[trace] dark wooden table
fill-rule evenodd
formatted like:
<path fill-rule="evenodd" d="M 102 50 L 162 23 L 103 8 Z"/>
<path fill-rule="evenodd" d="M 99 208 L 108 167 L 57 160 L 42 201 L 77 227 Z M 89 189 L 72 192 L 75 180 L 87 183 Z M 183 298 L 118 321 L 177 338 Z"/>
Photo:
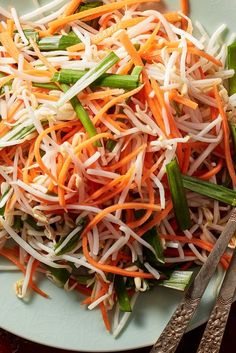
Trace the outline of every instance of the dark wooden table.
<path fill-rule="evenodd" d="M 26 341 L 8 333 L 0 329 L 0 353 L 72 353 L 72 352 L 61 350 L 51 348 Z M 229 319 L 220 353 L 235 353 L 236 351 L 236 302 L 232 308 Z M 202 326 L 185 335 L 178 349 L 177 353 L 192 353 L 196 352 L 197 347 L 204 329 L 204 326 Z M 149 353 L 150 347 L 144 349 L 138 350 L 128 351 L 131 353 Z"/>

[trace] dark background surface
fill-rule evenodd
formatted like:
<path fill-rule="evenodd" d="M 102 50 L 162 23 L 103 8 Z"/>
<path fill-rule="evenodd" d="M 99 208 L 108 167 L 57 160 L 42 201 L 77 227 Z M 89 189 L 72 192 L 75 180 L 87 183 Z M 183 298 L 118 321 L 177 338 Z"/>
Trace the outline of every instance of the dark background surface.
<path fill-rule="evenodd" d="M 0 353 L 73 353 L 69 351 L 60 350 L 40 345 L 26 341 L 4 331 L 0 329 Z M 236 353 L 236 302 L 232 307 L 228 323 L 222 345 L 220 353 Z M 196 351 L 204 329 L 204 326 L 201 326 L 185 335 L 176 353 L 195 353 Z M 127 351 L 129 353 L 147 353 L 150 351 L 150 347 L 137 350 Z"/>

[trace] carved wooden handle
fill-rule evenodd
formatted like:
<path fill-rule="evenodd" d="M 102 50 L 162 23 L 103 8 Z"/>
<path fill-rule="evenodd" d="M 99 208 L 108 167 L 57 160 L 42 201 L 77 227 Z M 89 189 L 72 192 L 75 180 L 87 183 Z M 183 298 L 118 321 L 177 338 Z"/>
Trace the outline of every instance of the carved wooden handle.
<path fill-rule="evenodd" d="M 232 302 L 232 298 L 225 300 L 221 297 L 218 297 L 217 301 L 214 307 L 207 325 L 201 340 L 197 353 L 219 353 L 221 344 L 224 333 L 228 318 Z"/>
<path fill-rule="evenodd" d="M 173 353 L 175 352 L 180 341 L 182 337 L 186 330 L 188 324 L 190 320 L 194 314 L 197 308 L 201 298 L 193 299 L 186 297 L 178 307 L 167 325 L 156 343 L 153 347 L 150 353 Z"/>

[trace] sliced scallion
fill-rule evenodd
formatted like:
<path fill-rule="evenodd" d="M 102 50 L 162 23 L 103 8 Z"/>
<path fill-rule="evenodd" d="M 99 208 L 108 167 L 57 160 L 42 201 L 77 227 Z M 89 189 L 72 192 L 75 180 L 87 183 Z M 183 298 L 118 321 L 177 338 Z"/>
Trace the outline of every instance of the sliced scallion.
<path fill-rule="evenodd" d="M 126 90 L 136 89 L 139 85 L 139 74 L 133 75 L 106 74 L 102 74 L 100 78 L 91 83 L 91 87 L 99 87 L 122 88 Z M 66 69 L 62 69 L 61 71 L 54 74 L 52 80 L 53 82 L 57 82 L 69 84 L 74 84 L 84 76 L 88 71 L 78 70 Z"/>
<path fill-rule="evenodd" d="M 124 279 L 122 276 L 116 275 L 114 281 L 114 286 L 118 301 L 120 310 L 123 312 L 131 312 L 132 310 L 130 303 L 129 297 L 126 288 L 125 284 Z"/>
<path fill-rule="evenodd" d="M 169 278 L 158 282 L 158 285 L 163 286 L 169 288 L 175 289 L 180 291 L 184 291 L 189 284 L 193 273 L 192 271 L 173 271 Z"/>
<path fill-rule="evenodd" d="M 79 43 L 81 43 L 81 41 L 77 36 L 72 34 L 67 34 L 69 35 L 58 35 L 45 37 L 39 40 L 38 43 L 39 50 L 46 51 L 63 50 L 67 49 L 67 47 L 75 45 Z"/>
<path fill-rule="evenodd" d="M 60 90 L 60 88 L 54 83 L 39 83 L 33 82 L 33 87 L 37 87 L 51 90 Z"/>
<path fill-rule="evenodd" d="M 78 12 L 86 11 L 87 10 L 98 7 L 102 5 L 103 5 L 103 3 L 99 1 L 94 1 L 92 2 L 82 3 L 79 8 L 79 11 Z"/>
<path fill-rule="evenodd" d="M 30 224 L 30 227 L 37 231 L 43 231 L 44 228 L 38 225 L 34 218 L 32 216 L 28 215 L 25 221 L 29 226 Z"/>
<path fill-rule="evenodd" d="M 21 216 L 16 215 L 15 217 L 14 215 L 14 222 L 13 227 L 16 232 L 20 231 L 21 227 L 22 229 L 23 223 L 21 219 Z"/>
<path fill-rule="evenodd" d="M 79 100 L 76 96 L 75 96 L 70 99 L 70 102 L 72 106 L 75 111 L 77 116 L 81 122 L 87 132 L 90 138 L 96 135 L 97 133 L 96 129 L 91 120 L 87 112 L 83 107 Z M 65 84 L 62 84 L 60 85 L 63 91 L 66 92 L 70 89 L 70 86 L 69 86 Z"/>
<path fill-rule="evenodd" d="M 229 46 L 228 47 L 228 68 L 236 71 L 236 41 Z M 236 93 L 236 75 L 235 73 L 233 77 L 229 79 L 229 95 Z"/>
<path fill-rule="evenodd" d="M 236 124 L 232 122 L 229 122 L 230 129 L 231 133 L 232 141 L 233 141 L 234 153 L 234 159 L 236 156 Z"/>
<path fill-rule="evenodd" d="M 107 147 L 108 151 L 112 152 L 115 147 L 117 143 L 115 140 L 109 139 L 108 138 L 106 145 L 106 149 Z"/>
<path fill-rule="evenodd" d="M 47 274 L 49 279 L 50 279 L 60 287 L 62 287 L 65 285 L 69 278 L 71 274 L 70 273 L 67 269 L 61 268 L 53 268 L 49 266 L 45 266 L 47 270 Z"/>
<path fill-rule="evenodd" d="M 193 177 L 185 175 L 182 175 L 183 184 L 185 188 L 192 191 L 202 195 L 224 203 L 228 204 L 232 206 L 236 206 L 236 191 L 230 189 L 223 186 L 219 185 Z"/>
<path fill-rule="evenodd" d="M 180 170 L 177 160 L 176 159 L 167 164 L 166 168 L 168 181 L 175 215 L 178 225 L 181 230 L 187 230 L 191 225 L 190 214 L 186 196 L 184 188 Z"/>
<path fill-rule="evenodd" d="M 154 248 L 155 252 L 155 254 L 147 248 L 144 249 L 145 256 L 146 260 L 147 261 L 152 265 L 154 266 L 162 264 L 165 262 L 164 259 L 163 248 L 160 237 L 159 236 L 156 227 L 154 227 L 151 229 L 142 236 L 143 239 L 147 242 Z"/>
<path fill-rule="evenodd" d="M 135 66 L 132 71 L 131 74 L 131 76 L 138 76 L 139 77 L 143 69 L 143 67 L 141 66 Z"/>
<path fill-rule="evenodd" d="M 6 199 L 7 195 L 10 190 L 11 189 L 7 189 L 3 195 L 2 196 L 0 200 L 2 204 L 3 202 L 4 204 L 0 209 L 0 216 L 4 216 L 6 204 Z"/>
<path fill-rule="evenodd" d="M 72 251 L 77 245 L 84 228 L 86 222 L 85 218 L 84 220 L 83 218 L 77 226 L 81 226 L 79 230 L 76 233 L 69 241 L 60 251 L 56 251 L 61 246 L 65 239 L 64 236 L 55 246 L 55 250 L 56 254 L 58 255 L 62 255 Z"/>
<path fill-rule="evenodd" d="M 28 40 L 32 39 L 36 42 L 38 42 L 39 38 L 39 33 L 36 31 L 32 29 L 24 29 L 23 31 L 25 35 Z"/>
<path fill-rule="evenodd" d="M 79 93 L 84 89 L 99 78 L 103 74 L 108 70 L 116 63 L 119 61 L 119 57 L 113 52 L 111 52 L 97 65 L 89 70 L 86 74 L 73 85 L 60 99 L 57 104 L 59 107 L 63 105 L 68 101 Z"/>

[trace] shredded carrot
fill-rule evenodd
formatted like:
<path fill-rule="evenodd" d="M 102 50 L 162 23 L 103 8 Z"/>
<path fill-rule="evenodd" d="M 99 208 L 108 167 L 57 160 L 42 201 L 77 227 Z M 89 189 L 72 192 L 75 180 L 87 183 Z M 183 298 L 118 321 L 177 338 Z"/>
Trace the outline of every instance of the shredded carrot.
<path fill-rule="evenodd" d="M 71 1 L 67 6 L 64 12 L 62 17 L 70 16 L 71 15 L 77 10 L 81 3 L 81 0 L 71 0 Z"/>
<path fill-rule="evenodd" d="M 31 40 L 30 41 L 30 42 L 35 52 L 38 57 L 47 68 L 48 66 L 49 71 L 53 74 L 57 71 L 52 64 L 48 61 L 44 55 L 42 55 L 38 47 L 38 46 L 35 41 Z"/>
<path fill-rule="evenodd" d="M 14 21 L 11 19 L 7 19 L 7 30 L 11 38 L 13 36 L 14 26 Z"/>
<path fill-rule="evenodd" d="M 91 40 L 92 44 L 98 44 L 105 39 L 110 37 L 119 30 L 131 27 L 141 22 L 146 18 L 136 18 L 124 20 L 108 28 L 101 31 L 97 34 L 93 36 Z M 74 45 L 67 48 L 68 51 L 73 52 L 79 51 L 84 49 L 84 47 L 85 47 L 83 43 L 79 43 L 79 44 Z"/>
<path fill-rule="evenodd" d="M 26 270 L 24 265 L 22 265 L 19 261 L 12 253 L 11 249 L 6 249 L 0 249 L 0 255 L 1 255 L 16 265 L 20 270 L 22 272 L 25 274 L 26 274 Z M 40 295 L 45 298 L 48 298 L 48 295 L 36 286 L 36 285 L 31 278 L 29 284 L 30 288 L 34 291 Z"/>
<path fill-rule="evenodd" d="M 153 218 L 153 219 L 141 228 L 137 233 L 141 236 L 147 232 L 149 230 L 155 226 L 160 224 L 161 221 L 166 218 L 171 211 L 173 207 L 172 202 L 170 201 L 168 201 L 164 210 L 163 210 L 154 217 Z"/>
<path fill-rule="evenodd" d="M 112 11 L 117 10 L 124 7 L 124 6 L 136 4 L 138 0 L 122 0 L 122 1 L 110 4 L 103 5 L 96 8 L 87 10 L 73 15 L 67 16 L 63 18 L 53 21 L 49 23 L 49 33 L 52 34 L 56 32 L 58 28 L 65 25 L 69 23 L 89 16 L 94 15 L 97 17 L 101 16 L 101 14 L 104 14 L 112 10 Z M 148 0 L 139 0 L 138 2 L 140 3 L 144 3 L 150 1 Z M 159 0 L 154 0 L 155 2 L 159 2 Z"/>
<path fill-rule="evenodd" d="M 10 56 L 18 63 L 18 60 L 20 52 L 19 51 L 9 33 L 7 31 L 5 32 L 0 33 L 0 41 Z M 28 62 L 24 58 L 24 68 L 29 69 L 33 69 L 33 66 Z"/>
<path fill-rule="evenodd" d="M 165 129 L 163 121 L 161 114 L 161 111 L 158 111 L 158 108 L 154 99 L 150 98 L 150 94 L 152 90 L 146 70 L 143 69 L 142 73 L 143 81 L 145 85 L 145 89 L 148 101 L 153 114 L 158 124 L 164 133 Z M 125 31 L 122 31 L 119 36 L 119 38 L 124 47 L 130 56 L 131 58 L 131 62 L 132 62 L 136 65 L 143 67 L 143 63 L 141 58 L 139 54 L 136 50 Z"/>
<path fill-rule="evenodd" d="M 59 175 L 58 180 L 58 184 L 61 188 L 61 185 L 63 185 L 62 189 L 59 189 L 58 195 L 59 197 L 59 201 L 60 205 L 64 207 L 65 206 L 64 189 L 65 188 L 64 184 L 66 180 L 67 174 L 71 161 L 71 157 L 67 157 Z M 76 154 L 80 153 L 83 148 L 85 148 L 90 145 L 99 140 L 103 138 L 112 138 L 112 135 L 109 133 L 100 133 L 102 134 L 98 134 L 83 142 L 79 144 L 79 146 L 75 148 L 74 153 Z"/>
<path fill-rule="evenodd" d="M 57 102 L 59 98 L 56 96 L 46 94 L 38 92 L 35 92 L 34 94 L 36 98 L 50 101 L 55 102 Z"/>
<path fill-rule="evenodd" d="M 195 110 L 196 109 L 198 108 L 198 104 L 195 102 L 191 100 L 180 95 L 177 91 L 173 90 L 169 93 L 169 96 L 170 100 L 174 100 L 174 101 L 189 107 Z"/>
<path fill-rule="evenodd" d="M 209 252 L 213 249 L 214 245 L 214 244 L 207 242 L 197 238 L 193 238 L 189 239 L 188 238 L 184 236 L 174 235 L 167 235 L 161 234 L 160 237 L 166 240 L 174 241 L 178 241 L 182 243 L 191 244 L 193 244 Z M 225 261 L 229 261 L 230 258 L 231 257 L 226 254 L 225 253 L 222 257 L 221 262 L 223 258 Z"/>
<path fill-rule="evenodd" d="M 118 162 L 114 164 L 104 168 L 105 170 L 109 171 L 113 171 L 118 169 L 124 165 L 128 164 L 126 163 L 130 161 L 134 158 L 134 157 L 138 155 L 138 153 L 145 149 L 147 146 L 148 145 L 144 144 L 137 149 L 130 153 L 125 157 Z"/>
<path fill-rule="evenodd" d="M 12 80 L 15 76 L 12 74 L 13 75 L 9 75 L 0 79 L 0 89 L 2 87 L 7 83 Z"/>
<path fill-rule="evenodd" d="M 205 52 L 192 47 L 189 47 L 188 49 L 190 53 L 200 57 L 202 57 L 211 62 L 217 66 L 223 67 L 221 66 L 223 66 L 222 62 L 209 54 Z"/>
<path fill-rule="evenodd" d="M 181 11 L 182 11 L 184 15 L 188 16 L 189 14 L 189 0 L 181 0 Z"/>
<path fill-rule="evenodd" d="M 99 305 L 102 315 L 105 326 L 108 332 L 109 331 L 110 333 L 111 329 L 111 328 L 109 320 L 107 311 L 103 302 L 99 304 Z"/>
<path fill-rule="evenodd" d="M 212 177 L 219 173 L 222 169 L 223 165 L 223 159 L 220 159 L 217 165 L 213 168 L 207 172 L 198 176 L 199 178 L 204 180 L 208 180 Z"/>
<path fill-rule="evenodd" d="M 116 104 L 117 104 L 122 101 L 130 97 L 135 95 L 136 94 L 140 91 L 142 90 L 143 86 L 140 86 L 119 96 L 112 99 L 103 107 L 102 108 L 94 118 L 93 121 L 94 125 L 95 123 L 95 126 L 98 121 L 104 114 L 109 109 Z"/>
<path fill-rule="evenodd" d="M 40 145 L 43 139 L 51 132 L 62 128 L 63 127 L 67 126 L 71 126 L 74 124 L 70 122 L 66 122 L 48 128 L 43 131 L 37 138 L 35 142 L 34 148 L 34 152 L 36 160 L 38 164 L 42 170 L 46 174 L 56 183 L 61 187 L 65 187 L 59 183 L 58 183 L 57 179 L 45 165 L 43 162 L 43 161 L 40 154 Z"/>
<path fill-rule="evenodd" d="M 224 142 L 224 148 L 226 160 L 227 167 L 234 186 L 235 185 L 236 187 L 236 175 L 235 170 L 234 163 L 232 159 L 230 148 L 230 134 L 227 116 L 224 107 L 222 100 L 219 93 L 218 88 L 216 85 L 214 88 L 214 92 L 218 108 L 223 121 Z"/>

